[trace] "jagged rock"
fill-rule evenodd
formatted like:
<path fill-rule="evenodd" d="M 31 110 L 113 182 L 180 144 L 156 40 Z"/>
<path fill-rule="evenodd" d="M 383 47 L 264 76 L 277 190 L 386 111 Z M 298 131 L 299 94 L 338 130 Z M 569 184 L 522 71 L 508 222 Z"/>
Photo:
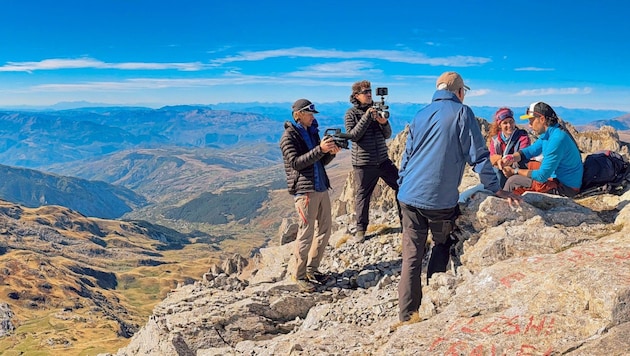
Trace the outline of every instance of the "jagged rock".
<path fill-rule="evenodd" d="M 287 218 L 283 218 L 278 230 L 279 238 L 279 244 L 282 245 L 293 241 L 296 239 L 298 231 L 298 224 Z"/>
<path fill-rule="evenodd" d="M 630 230 L 630 190 L 623 194 L 620 198 L 620 203 L 617 205 L 620 210 L 615 220 L 614 221 L 616 225 L 621 227 L 622 231 L 626 231 Z"/>
<path fill-rule="evenodd" d="M 9 304 L 4 303 L 0 303 L 0 338 L 10 334 L 15 330 L 15 326 L 12 322 L 12 318 L 15 316 L 11 309 Z"/>
<path fill-rule="evenodd" d="M 224 273 L 224 272 L 221 266 L 218 265 L 220 264 L 213 264 L 210 268 L 209 273 L 213 275 L 214 276 L 220 275 L 220 274 Z"/>
<path fill-rule="evenodd" d="M 249 278 L 250 285 L 257 285 L 263 283 L 273 283 L 284 279 L 288 277 L 287 268 L 292 259 L 292 253 L 295 242 L 294 242 L 280 246 L 274 246 L 260 249 L 258 254 L 254 257 L 250 263 L 250 267 L 254 270 L 250 273 L 253 275 Z"/>
<path fill-rule="evenodd" d="M 239 254 L 234 254 L 232 257 L 225 260 L 222 265 L 222 269 L 227 275 L 240 274 L 243 270 L 248 264 L 247 260 Z"/>
<path fill-rule="evenodd" d="M 617 131 L 613 127 L 607 126 L 603 126 L 597 131 L 591 131 L 580 133 L 573 131 L 573 135 L 578 145 L 582 152 L 593 152 L 601 150 L 611 150 L 619 152 L 623 149 L 622 148 L 619 141 L 619 137 Z M 627 158 L 627 147 L 625 151 Z"/>

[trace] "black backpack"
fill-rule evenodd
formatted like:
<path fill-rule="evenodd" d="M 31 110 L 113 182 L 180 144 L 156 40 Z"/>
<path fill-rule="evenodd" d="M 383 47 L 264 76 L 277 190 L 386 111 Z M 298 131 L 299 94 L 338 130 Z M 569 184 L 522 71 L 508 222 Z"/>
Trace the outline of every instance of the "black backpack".
<path fill-rule="evenodd" d="M 583 165 L 584 167 L 580 196 L 586 196 L 605 193 L 614 193 L 622 190 L 629 183 L 630 177 L 630 163 L 625 160 L 623 156 L 616 152 L 608 150 L 594 152 L 586 157 Z"/>

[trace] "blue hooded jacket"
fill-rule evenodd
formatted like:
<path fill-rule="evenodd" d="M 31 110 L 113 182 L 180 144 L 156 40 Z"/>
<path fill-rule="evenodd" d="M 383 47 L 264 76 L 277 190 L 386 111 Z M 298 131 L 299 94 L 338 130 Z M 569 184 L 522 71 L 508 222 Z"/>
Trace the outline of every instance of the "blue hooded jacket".
<path fill-rule="evenodd" d="M 478 123 L 472 110 L 461 102 L 455 94 L 447 90 L 437 90 L 434 95 L 431 103 L 417 113 L 410 125 L 405 150 L 403 154 L 398 181 L 400 188 L 397 196 L 400 202 L 420 209 L 435 210 L 452 208 L 457 205 L 459 197 L 458 187 L 461 183 L 466 162 L 472 166 L 487 190 L 497 192 L 500 188 L 489 158 L 489 153 Z"/>

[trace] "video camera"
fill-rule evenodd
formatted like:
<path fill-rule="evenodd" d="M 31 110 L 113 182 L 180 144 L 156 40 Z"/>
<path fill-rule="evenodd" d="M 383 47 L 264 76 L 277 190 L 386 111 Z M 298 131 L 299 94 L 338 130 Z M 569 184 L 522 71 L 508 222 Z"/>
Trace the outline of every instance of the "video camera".
<path fill-rule="evenodd" d="M 388 119 L 390 115 L 388 110 L 389 106 L 385 104 L 385 101 L 384 96 L 388 96 L 388 88 L 385 87 L 381 87 L 376 89 L 376 95 L 381 96 L 381 98 L 380 102 L 374 102 L 372 107 L 377 111 L 379 116 L 383 118 Z"/>
<path fill-rule="evenodd" d="M 346 133 L 342 133 L 340 128 L 329 128 L 325 130 L 324 134 L 324 138 L 331 137 L 332 137 L 335 144 L 340 148 L 344 149 L 348 149 L 349 147 L 349 140 L 351 137 Z"/>

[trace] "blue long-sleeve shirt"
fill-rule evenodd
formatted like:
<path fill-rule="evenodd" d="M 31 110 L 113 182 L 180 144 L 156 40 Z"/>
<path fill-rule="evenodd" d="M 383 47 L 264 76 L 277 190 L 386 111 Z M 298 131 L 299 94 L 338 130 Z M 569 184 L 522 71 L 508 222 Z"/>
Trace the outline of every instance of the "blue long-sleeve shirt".
<path fill-rule="evenodd" d="M 556 124 L 550 127 L 531 145 L 521 150 L 522 158 L 526 160 L 542 154 L 543 158 L 539 169 L 531 171 L 531 178 L 539 182 L 544 182 L 549 178 L 556 178 L 564 185 L 578 190 L 581 186 L 583 171 L 583 165 L 580 152 L 570 136 Z"/>
<path fill-rule="evenodd" d="M 489 158 L 489 153 L 478 123 L 472 110 L 461 102 L 454 93 L 446 90 L 437 90 L 433 96 L 432 103 L 419 111 L 410 124 L 405 150 L 403 154 L 399 176 L 399 185 L 398 200 L 406 204 L 418 208 L 432 210 L 452 208 L 457 205 L 459 196 L 458 188 L 461 183 L 466 163 L 472 166 L 487 190 L 497 192 L 500 188 Z"/>

